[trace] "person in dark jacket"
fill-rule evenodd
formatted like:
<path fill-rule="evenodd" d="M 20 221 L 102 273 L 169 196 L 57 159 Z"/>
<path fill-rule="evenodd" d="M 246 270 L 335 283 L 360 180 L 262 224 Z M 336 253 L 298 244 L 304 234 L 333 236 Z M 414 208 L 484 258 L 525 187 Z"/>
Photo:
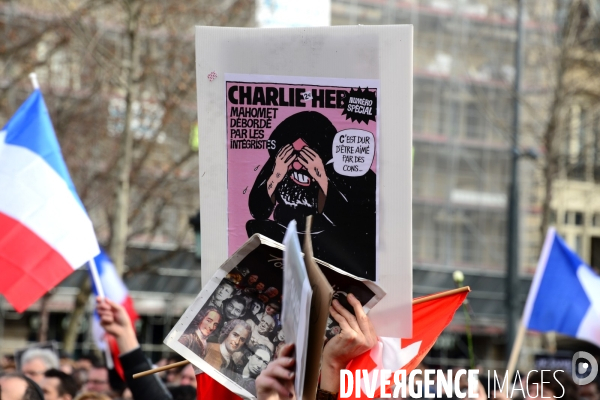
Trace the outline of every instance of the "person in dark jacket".
<path fill-rule="evenodd" d="M 126 382 L 135 400 L 172 400 L 173 397 L 164 384 L 156 374 L 148 375 L 137 379 L 133 379 L 133 374 L 146 371 L 152 369 L 152 366 L 143 353 L 137 340 L 136 333 L 124 308 L 108 299 L 97 298 L 96 309 L 100 317 L 102 326 L 107 332 L 115 337 L 119 348 L 120 354 L 119 358 L 123 368 Z"/>

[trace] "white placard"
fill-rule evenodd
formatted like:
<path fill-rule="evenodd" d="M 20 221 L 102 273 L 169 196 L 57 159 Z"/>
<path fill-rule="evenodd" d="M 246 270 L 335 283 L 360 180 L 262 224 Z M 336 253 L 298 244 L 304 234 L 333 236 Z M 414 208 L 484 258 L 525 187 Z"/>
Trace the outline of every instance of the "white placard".
<path fill-rule="evenodd" d="M 334 79 L 378 80 L 381 93 L 378 97 L 378 118 L 377 191 L 378 204 L 377 227 L 377 281 L 389 294 L 369 313 L 379 336 L 398 337 L 412 337 L 412 174 L 411 170 L 412 138 L 412 26 L 371 26 L 270 29 L 196 27 L 197 76 L 200 155 L 200 189 L 203 267 L 202 278 L 206 283 L 233 250 L 228 248 L 227 128 L 225 74 L 232 74 L 295 77 Z"/>

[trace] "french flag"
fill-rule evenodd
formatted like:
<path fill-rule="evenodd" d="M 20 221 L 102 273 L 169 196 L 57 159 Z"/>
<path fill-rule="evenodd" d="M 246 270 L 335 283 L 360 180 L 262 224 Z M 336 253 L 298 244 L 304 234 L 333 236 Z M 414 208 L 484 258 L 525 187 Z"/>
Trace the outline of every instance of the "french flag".
<path fill-rule="evenodd" d="M 105 297 L 116 303 L 122 305 L 126 310 L 133 324 L 139 317 L 135 310 L 133 303 L 126 286 L 118 274 L 114 265 L 106 253 L 101 249 L 100 254 L 94 258 L 95 263 L 99 278 L 98 284 L 102 286 L 102 291 L 97 287 L 94 279 L 91 276 L 92 287 L 94 294 L 98 297 L 102 292 Z M 109 344 L 115 368 L 123 378 L 123 371 L 118 359 L 119 351 L 115 339 L 106 333 L 100 324 L 100 319 L 96 311 L 92 323 L 92 331 L 95 343 L 98 348 L 102 350 L 107 350 L 106 345 Z"/>
<path fill-rule="evenodd" d="M 100 252 L 92 224 L 70 178 L 45 104 L 40 90 L 36 89 L 21 106 L 0 133 L 0 291 L 18 312 L 22 312 L 71 273 Z"/>
<path fill-rule="evenodd" d="M 534 276 L 525 307 L 523 317 L 524 326 L 528 329 L 543 332 L 553 331 L 570 336 L 585 340 L 600 346 L 600 276 L 581 260 L 577 254 L 571 250 L 553 228 L 549 228 L 536 271 Z"/>

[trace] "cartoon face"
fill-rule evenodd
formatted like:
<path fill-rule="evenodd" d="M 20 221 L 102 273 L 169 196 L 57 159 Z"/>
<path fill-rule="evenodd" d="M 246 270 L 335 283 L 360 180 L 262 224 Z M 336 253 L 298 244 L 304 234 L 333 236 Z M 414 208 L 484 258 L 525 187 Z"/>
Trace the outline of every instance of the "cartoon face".
<path fill-rule="evenodd" d="M 227 350 L 230 354 L 238 350 L 247 340 L 249 335 L 249 331 L 242 325 L 238 325 L 231 331 L 227 337 L 224 342 Z"/>
<path fill-rule="evenodd" d="M 199 325 L 199 329 L 206 338 L 215 331 L 221 319 L 221 315 L 215 311 L 210 311 L 204 318 Z"/>
<path fill-rule="evenodd" d="M 308 147 L 307 143 L 302 139 L 298 139 L 292 143 L 292 147 L 293 147 L 296 153 L 296 158 L 294 162 L 290 164 L 288 168 L 288 172 L 290 179 L 298 185 L 306 187 L 306 186 L 310 186 L 312 179 L 308 173 L 305 167 L 299 162 L 298 157 L 302 157 L 299 153 L 304 147 Z"/>

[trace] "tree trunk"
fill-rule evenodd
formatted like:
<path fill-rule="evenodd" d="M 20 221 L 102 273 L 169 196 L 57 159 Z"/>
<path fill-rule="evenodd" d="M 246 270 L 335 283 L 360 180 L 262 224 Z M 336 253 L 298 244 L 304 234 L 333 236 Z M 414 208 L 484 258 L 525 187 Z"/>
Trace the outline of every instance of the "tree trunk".
<path fill-rule="evenodd" d="M 40 313 L 40 325 L 38 335 L 38 341 L 42 343 L 47 341 L 48 339 L 49 314 L 48 307 L 48 302 L 52 295 L 49 291 L 42 298 Z"/>
<path fill-rule="evenodd" d="M 127 3 L 128 22 L 127 31 L 127 55 L 124 60 L 123 65 L 126 72 L 125 93 L 125 122 L 121 140 L 121 153 L 119 159 L 118 179 L 115 191 L 115 216 L 113 220 L 112 234 L 110 246 L 110 254 L 118 274 L 122 276 L 124 271 L 128 226 L 128 219 L 130 195 L 130 179 L 133 156 L 133 132 L 131 128 L 132 112 L 133 103 L 136 98 L 134 78 L 136 59 L 136 38 L 140 8 L 140 3 L 136 0 L 132 0 Z"/>
<path fill-rule="evenodd" d="M 86 305 L 92 292 L 91 285 L 89 278 L 86 278 L 82 283 L 78 294 L 75 301 L 75 306 L 70 318 L 69 324 L 64 337 L 63 344 L 63 348 L 68 354 L 73 354 L 80 326 L 80 322 L 81 318 L 84 314 Z"/>

